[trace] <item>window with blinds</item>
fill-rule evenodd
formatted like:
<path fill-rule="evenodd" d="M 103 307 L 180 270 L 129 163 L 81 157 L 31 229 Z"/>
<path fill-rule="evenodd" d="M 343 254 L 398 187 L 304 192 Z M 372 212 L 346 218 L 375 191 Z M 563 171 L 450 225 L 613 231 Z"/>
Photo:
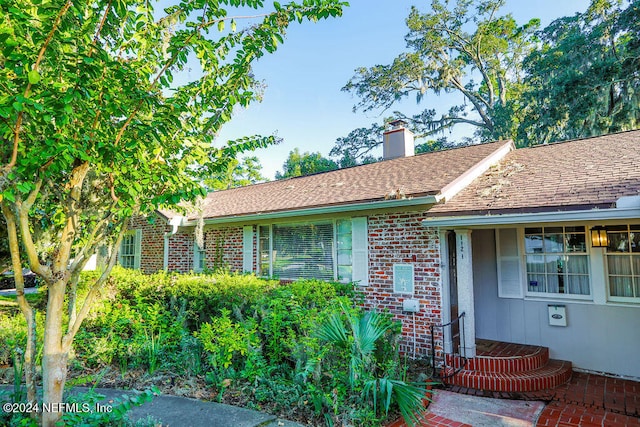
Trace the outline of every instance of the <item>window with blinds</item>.
<path fill-rule="evenodd" d="M 310 224 L 288 225 L 272 225 L 272 232 L 273 247 L 272 252 L 272 275 L 284 279 L 313 278 L 324 280 L 333 280 L 335 276 L 334 265 L 333 244 L 334 240 L 333 223 L 314 223 Z"/>
<path fill-rule="evenodd" d="M 260 276 L 291 280 L 302 278 L 313 278 L 323 280 L 335 280 L 347 283 L 354 281 L 366 283 L 367 270 L 367 238 L 366 218 L 361 217 L 309 223 L 258 225 L 257 254 L 258 263 L 257 272 Z"/>

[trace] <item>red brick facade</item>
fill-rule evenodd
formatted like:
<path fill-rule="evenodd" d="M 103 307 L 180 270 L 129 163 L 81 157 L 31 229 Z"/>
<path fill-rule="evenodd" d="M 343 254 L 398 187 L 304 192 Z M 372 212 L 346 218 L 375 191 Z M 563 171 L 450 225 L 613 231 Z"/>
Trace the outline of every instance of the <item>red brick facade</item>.
<path fill-rule="evenodd" d="M 193 230 L 182 230 L 169 237 L 169 250 L 167 270 L 185 273 L 193 270 L 194 264 L 194 244 L 195 240 Z"/>
<path fill-rule="evenodd" d="M 428 356 L 431 346 L 430 324 L 442 324 L 441 310 L 440 275 L 440 247 L 439 236 L 436 230 L 426 228 L 420 223 L 424 218 L 423 213 L 402 213 L 369 215 L 368 222 L 369 264 L 369 284 L 363 288 L 366 296 L 365 303 L 367 307 L 390 311 L 403 325 L 403 335 L 402 350 L 409 355 L 414 356 L 414 336 L 415 338 L 415 356 L 419 358 Z M 414 295 L 396 294 L 393 288 L 393 266 L 397 263 L 409 263 L 414 265 Z M 420 303 L 420 310 L 416 313 L 403 313 L 402 306 L 405 298 L 417 299 Z M 436 346 L 441 348 L 442 342 L 441 331 L 436 331 Z"/>
<path fill-rule="evenodd" d="M 163 269 L 164 259 L 164 236 L 170 229 L 165 219 L 155 215 L 148 217 L 137 216 L 131 219 L 129 227 L 132 230 L 140 229 L 142 231 L 141 244 L 141 258 L 140 267 L 144 273 L 152 273 Z"/>
<path fill-rule="evenodd" d="M 391 312 L 403 325 L 402 351 L 409 355 L 419 357 L 426 357 L 431 349 L 430 324 L 442 324 L 440 284 L 440 244 L 437 230 L 425 228 L 420 222 L 426 217 L 421 211 L 411 213 L 375 214 L 368 216 L 369 284 L 360 289 L 365 293 L 365 307 Z M 235 225 L 204 229 L 206 264 L 207 269 L 223 267 L 236 272 L 243 271 L 243 226 Z M 142 229 L 142 253 L 141 268 L 147 273 L 163 269 L 164 233 L 170 230 L 165 221 L 158 218 L 154 225 L 143 218 L 133 222 L 134 227 Z M 168 271 L 188 272 L 194 269 L 194 241 L 193 228 L 188 228 L 169 236 Z M 414 295 L 396 294 L 393 290 L 393 265 L 397 263 L 409 263 L 414 265 L 415 282 Z M 416 313 L 403 313 L 402 303 L 405 298 L 417 299 L 420 303 L 420 310 Z M 253 271 L 256 271 L 257 252 L 255 226 L 253 236 Z M 437 350 L 441 350 L 442 340 L 441 331 L 437 330 L 436 337 Z"/>
<path fill-rule="evenodd" d="M 206 257 L 206 265 L 208 269 L 214 269 L 222 267 L 234 272 L 243 272 L 243 226 L 229 226 L 229 227 L 209 229 L 205 228 L 204 234 Z M 254 251 L 254 260 L 255 258 L 255 249 Z"/>

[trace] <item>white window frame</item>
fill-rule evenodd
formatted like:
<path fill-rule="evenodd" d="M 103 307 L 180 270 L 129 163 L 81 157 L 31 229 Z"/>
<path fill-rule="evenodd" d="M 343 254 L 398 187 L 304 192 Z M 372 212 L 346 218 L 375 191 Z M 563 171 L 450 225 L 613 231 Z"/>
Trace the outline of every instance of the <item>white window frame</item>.
<path fill-rule="evenodd" d="M 615 296 L 611 295 L 611 283 L 609 269 L 609 256 L 623 256 L 629 258 L 635 254 L 640 257 L 640 252 L 608 252 L 606 247 L 603 255 L 604 259 L 604 270 L 607 293 L 607 300 L 611 302 L 620 303 L 631 303 L 636 304 L 640 303 L 640 295 L 635 297 Z M 637 228 L 638 224 L 632 224 L 628 223 L 626 224 L 613 224 L 617 226 L 624 225 L 627 227 L 626 232 L 629 233 L 632 225 Z M 632 270 L 631 278 L 637 277 L 640 281 L 640 272 L 635 272 Z M 633 263 L 631 263 L 631 267 L 633 270 Z M 614 233 L 618 231 L 611 231 Z"/>
<path fill-rule="evenodd" d="M 592 301 L 594 292 L 593 287 L 593 280 L 591 272 L 591 260 L 592 256 L 591 251 L 589 233 L 589 228 L 586 224 L 580 223 L 569 223 L 565 224 L 528 224 L 518 229 L 518 239 L 520 254 L 521 277 L 523 278 L 523 288 L 525 297 L 534 298 L 570 299 L 575 300 Z M 585 229 L 585 252 L 576 254 L 577 255 L 587 257 L 587 274 L 589 290 L 589 294 L 556 293 L 558 292 L 538 292 L 530 291 L 528 286 L 527 255 L 534 255 L 532 254 L 527 254 L 525 242 L 526 240 L 525 228 L 542 228 L 544 233 L 545 228 L 563 227 L 563 235 L 566 234 L 565 228 L 573 226 L 583 226 Z M 545 252 L 540 254 L 543 256 L 550 253 Z M 566 249 L 561 253 L 566 255 Z M 567 255 L 571 257 L 576 255 Z"/>
<path fill-rule="evenodd" d="M 118 263 L 122 266 L 126 268 L 140 269 L 141 259 L 141 251 L 142 229 L 136 229 L 125 232 L 124 237 L 133 236 L 133 242 L 132 246 L 133 250 L 133 254 L 125 254 L 124 247 L 124 238 L 120 245 L 118 257 Z M 133 257 L 133 267 L 128 267 L 130 266 L 125 267 L 123 263 L 123 257 Z"/>

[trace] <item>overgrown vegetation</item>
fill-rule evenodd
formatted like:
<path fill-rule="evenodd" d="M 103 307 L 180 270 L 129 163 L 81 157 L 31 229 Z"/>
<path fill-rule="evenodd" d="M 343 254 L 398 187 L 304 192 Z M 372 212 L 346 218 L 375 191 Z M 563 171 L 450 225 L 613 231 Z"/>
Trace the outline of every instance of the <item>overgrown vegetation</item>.
<path fill-rule="evenodd" d="M 116 268 L 104 291 L 104 298 L 88 318 L 84 329 L 79 332 L 72 363 L 72 384 L 95 383 L 105 385 L 106 378 L 118 377 L 129 386 L 157 384 L 160 388 L 179 383 L 204 389 L 209 393 L 199 397 L 276 413 L 282 417 L 315 424 L 373 426 L 401 413 L 408 422 L 417 421 L 425 394 L 424 386 L 411 385 L 406 377 L 405 362 L 397 352 L 401 326 L 387 314 L 363 311 L 357 303 L 359 297 L 351 285 L 304 280 L 285 285 L 251 276 L 225 273 L 184 275 L 160 273 L 152 275 Z M 26 339 L 25 325 L 16 310 L 16 314 L 0 313 L 0 324 L 15 335 L 13 342 L 2 340 L 0 350 L 4 364 L 12 364 L 8 358 Z M 81 296 L 86 283 L 92 283 L 95 273 L 84 273 L 80 282 Z M 101 383 L 95 378 L 109 372 Z"/>

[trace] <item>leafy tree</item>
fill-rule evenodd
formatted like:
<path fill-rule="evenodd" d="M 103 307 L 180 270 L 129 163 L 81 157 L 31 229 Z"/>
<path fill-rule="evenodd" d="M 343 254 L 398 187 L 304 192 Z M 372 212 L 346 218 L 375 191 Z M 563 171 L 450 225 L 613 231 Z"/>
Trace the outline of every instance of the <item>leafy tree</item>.
<path fill-rule="evenodd" d="M 412 96 L 419 103 L 433 95 L 437 96 L 442 93 L 456 93 L 462 95 L 463 102 L 450 108 L 447 113 L 439 113 L 436 108 L 429 108 L 411 117 L 397 111 L 393 115 L 408 122 L 418 138 L 429 136 L 461 124 L 471 125 L 475 130 L 476 137 L 485 140 L 497 139 L 513 135 L 518 120 L 496 120 L 496 117 L 512 118 L 516 111 L 512 102 L 521 93 L 523 78 L 522 61 L 534 47 L 534 33 L 540 23 L 536 18 L 521 26 L 517 24 L 511 15 L 500 16 L 498 12 L 506 0 L 431 0 L 431 11 L 422 13 L 413 7 L 406 22 L 410 31 L 405 38 L 409 51 L 401 54 L 390 64 L 357 69 L 355 75 L 343 89 L 356 95 L 361 99 L 353 109 L 366 111 L 391 108 L 398 100 Z M 375 135 L 367 136 L 367 129 L 363 128 L 338 141 L 336 148 L 342 156 L 352 156 L 362 151 L 367 152 Z M 379 130 L 379 125 L 372 125 L 369 132 Z"/>
<path fill-rule="evenodd" d="M 345 137 L 341 137 L 337 139 L 334 146 L 328 154 L 332 157 L 339 158 L 340 167 L 346 167 L 378 161 L 371 153 L 376 147 L 382 144 L 381 136 L 384 131 L 384 125 L 374 123 L 368 128 L 358 128 L 353 130 Z"/>
<path fill-rule="evenodd" d="M 244 138 L 216 147 L 212 143 L 221 126 L 230 119 L 234 106 L 247 106 L 257 95 L 250 65 L 266 52 L 273 52 L 282 41 L 285 30 L 292 21 L 314 20 L 340 15 L 344 4 L 336 0 L 308 0 L 301 4 L 275 4 L 272 12 L 257 11 L 255 16 L 234 16 L 236 7 L 262 9 L 262 0 L 195 1 L 184 0 L 163 10 L 154 9 L 155 2 L 144 0 L 48 1 L 4 0 L 0 5 L 0 202 L 5 219 L 19 305 L 30 327 L 25 356 L 28 399 L 35 402 L 35 312 L 24 297 L 23 261 L 47 284 L 48 292 L 42 355 L 43 403 L 61 403 L 72 342 L 116 262 L 117 252 L 132 215 L 147 213 L 160 206 L 194 198 L 205 193 L 194 170 L 210 175 L 240 153 L 273 142 L 273 138 Z M 111 247 L 108 264 L 83 298 L 77 298 L 78 275 L 99 244 Z M 34 223 L 43 218 L 51 240 L 50 250 L 40 254 Z M 55 425 L 61 413 L 44 412 L 41 423 L 47 427 Z M 176 79 L 188 67 L 196 77 Z"/>
<path fill-rule="evenodd" d="M 313 153 L 306 152 L 302 154 L 300 153 L 298 148 L 296 148 L 290 152 L 288 157 L 284 164 L 282 173 L 276 171 L 276 178 L 277 180 L 293 177 L 304 176 L 316 173 L 334 170 L 338 168 L 338 165 L 330 159 L 324 158 L 319 152 Z"/>
<path fill-rule="evenodd" d="M 212 190 L 222 190 L 249 185 L 268 180 L 261 174 L 262 166 L 259 160 L 256 156 L 248 156 L 240 160 L 232 159 L 211 177 L 205 179 L 204 183 L 206 187 Z"/>
<path fill-rule="evenodd" d="M 341 168 L 354 166 L 356 165 L 373 163 L 382 160 L 382 158 L 373 156 L 370 152 L 383 143 L 381 136 L 385 130 L 384 126 L 373 123 L 369 128 L 358 128 L 351 131 L 347 137 L 338 138 L 334 146 L 330 152 L 330 156 L 339 158 L 338 163 Z M 455 145 L 449 142 L 445 136 L 434 140 L 430 139 L 420 144 L 415 144 L 415 153 L 417 154 L 435 151 L 453 147 Z"/>
<path fill-rule="evenodd" d="M 520 127 L 519 139 L 531 144 L 571 138 L 583 137 L 637 128 L 640 120 L 640 1 L 636 0 L 628 3 L 626 9 L 622 8 L 623 1 L 593 0 L 586 12 L 558 19 L 540 32 L 541 46 L 528 57 L 525 63 L 527 73 L 526 86 L 522 101 L 523 121 Z"/>

